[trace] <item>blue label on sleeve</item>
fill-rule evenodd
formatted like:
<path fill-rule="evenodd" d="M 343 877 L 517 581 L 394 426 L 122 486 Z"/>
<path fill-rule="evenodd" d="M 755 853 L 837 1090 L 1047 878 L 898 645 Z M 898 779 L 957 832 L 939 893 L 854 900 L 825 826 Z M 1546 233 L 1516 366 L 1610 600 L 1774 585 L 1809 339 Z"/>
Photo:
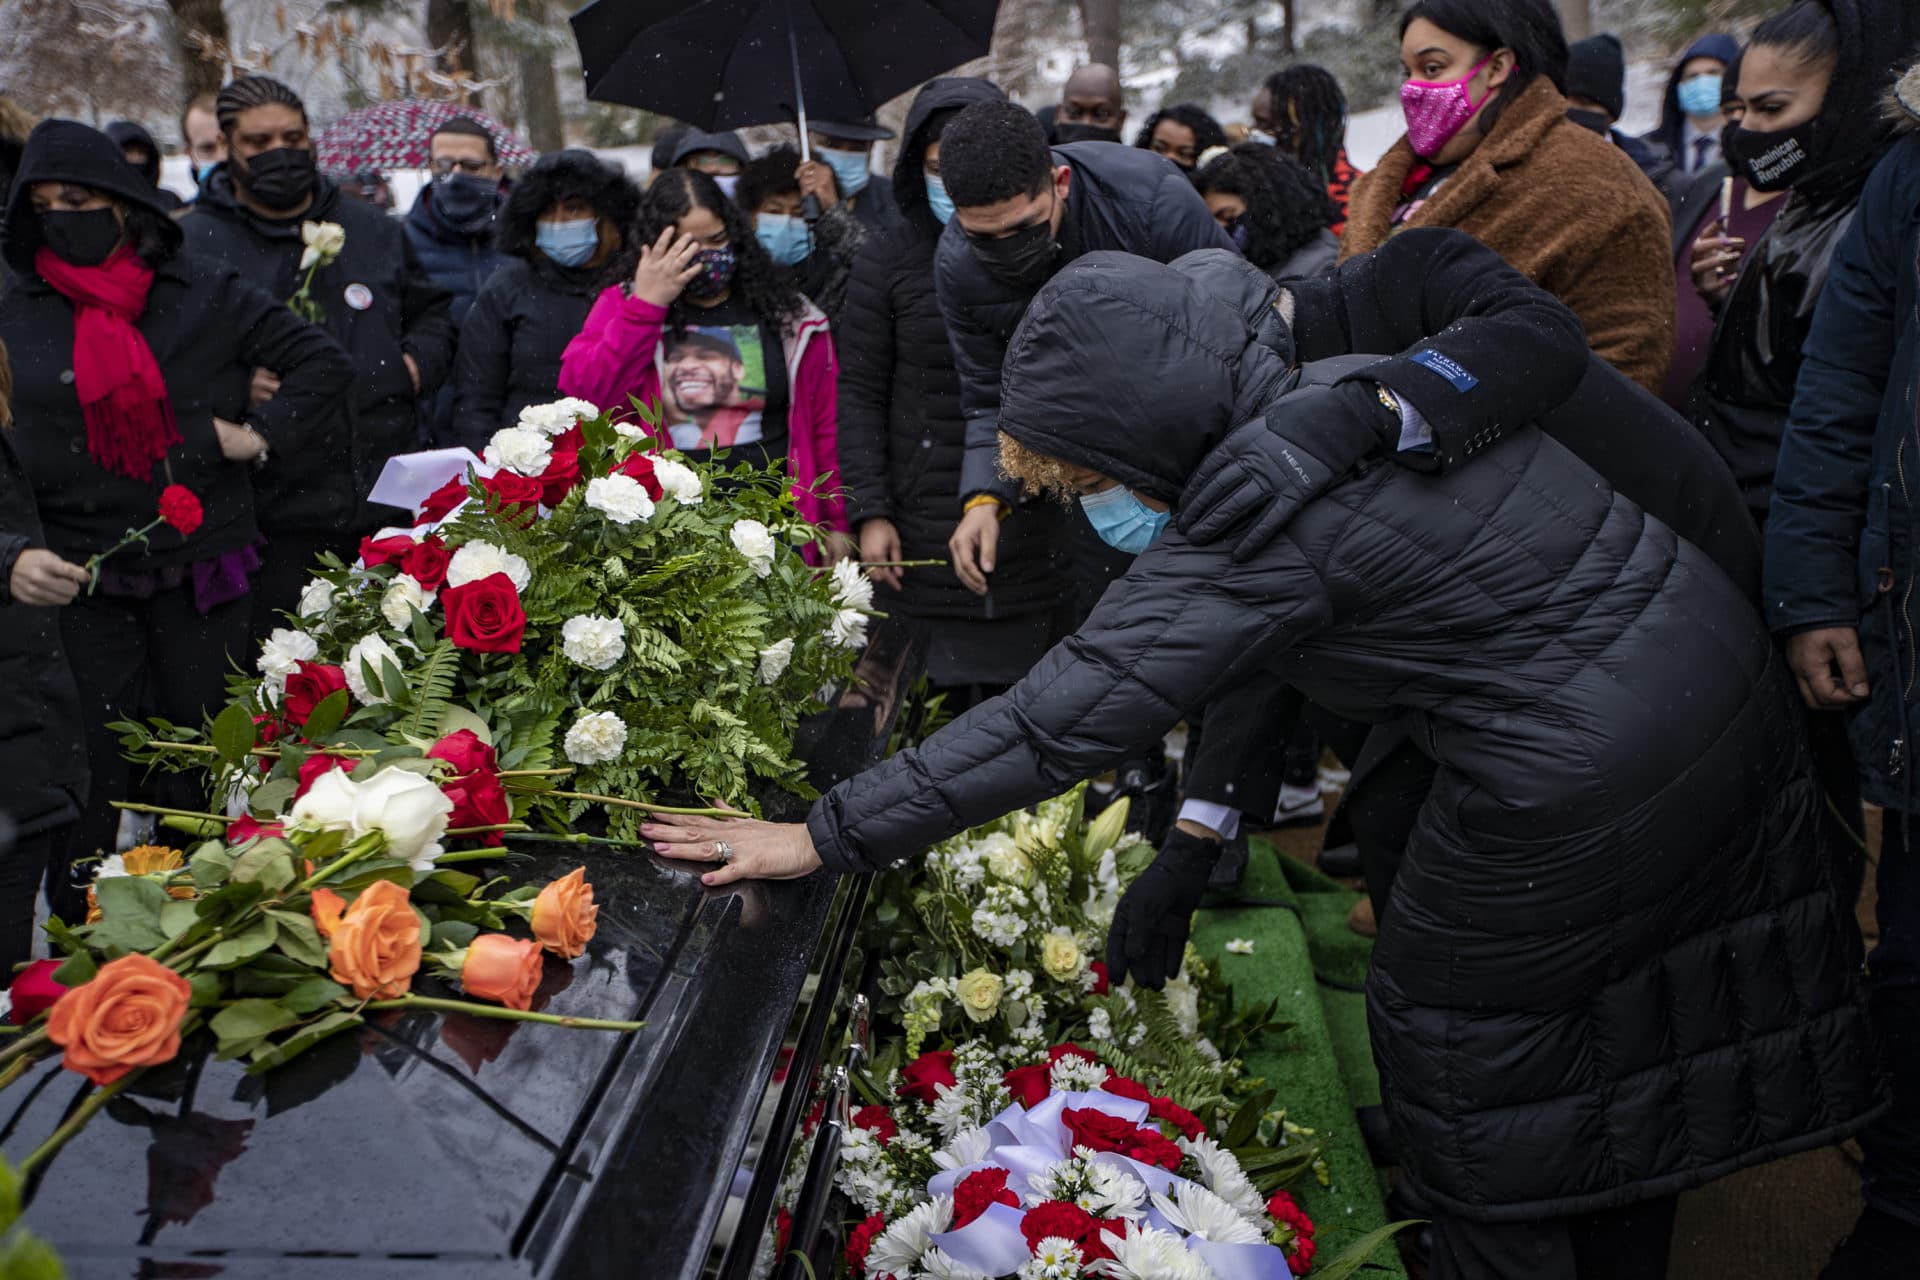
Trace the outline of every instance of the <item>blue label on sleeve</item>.
<path fill-rule="evenodd" d="M 1412 362 L 1427 368 L 1443 377 L 1459 392 L 1469 392 L 1478 385 L 1478 379 L 1457 362 L 1440 352 L 1430 349 L 1421 349 L 1409 357 Z"/>

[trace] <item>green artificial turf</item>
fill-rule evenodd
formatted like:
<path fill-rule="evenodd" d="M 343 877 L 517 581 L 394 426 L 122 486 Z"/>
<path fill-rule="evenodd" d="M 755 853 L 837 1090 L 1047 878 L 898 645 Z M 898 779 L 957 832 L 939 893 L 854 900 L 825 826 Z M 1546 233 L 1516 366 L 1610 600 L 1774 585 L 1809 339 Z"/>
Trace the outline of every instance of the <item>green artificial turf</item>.
<path fill-rule="evenodd" d="M 1248 1056 L 1248 1071 L 1276 1089 L 1292 1120 L 1318 1130 L 1325 1137 L 1329 1182 L 1324 1188 L 1307 1178 L 1294 1190 L 1317 1225 L 1322 1258 L 1331 1258 L 1358 1237 L 1386 1223 L 1381 1184 L 1354 1122 L 1353 1107 L 1378 1102 L 1378 1083 L 1367 1044 L 1363 998 L 1359 992 L 1371 943 L 1346 929 L 1346 915 L 1360 895 L 1277 853 L 1264 840 L 1254 840 L 1246 878 L 1232 894 L 1212 899 L 1196 918 L 1194 940 L 1244 1000 L 1279 999 L 1278 1019 L 1294 1025 L 1265 1049 Z M 1390 1244 L 1378 1250 L 1364 1277 L 1405 1277 L 1396 1249 Z M 1225 942 L 1240 937 L 1255 943 L 1252 955 L 1226 954 Z"/>

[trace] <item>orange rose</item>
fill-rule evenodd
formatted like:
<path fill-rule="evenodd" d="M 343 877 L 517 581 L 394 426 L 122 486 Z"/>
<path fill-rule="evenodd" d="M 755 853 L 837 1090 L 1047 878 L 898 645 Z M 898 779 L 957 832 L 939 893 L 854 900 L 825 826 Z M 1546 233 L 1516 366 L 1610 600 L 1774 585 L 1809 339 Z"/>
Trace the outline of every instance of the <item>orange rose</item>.
<path fill-rule="evenodd" d="M 585 881 L 585 867 L 578 867 L 564 877 L 549 884 L 538 895 L 531 912 L 531 927 L 536 939 L 549 951 L 565 960 L 580 956 L 595 933 L 597 913 L 592 886 Z"/>
<path fill-rule="evenodd" d="M 347 904 L 340 895 L 326 888 L 316 888 L 311 895 L 310 913 L 318 931 L 323 938 L 331 938 L 338 927 Z"/>
<path fill-rule="evenodd" d="M 53 1006 L 46 1029 L 51 1040 L 65 1048 L 64 1067 L 86 1076 L 97 1085 L 107 1085 L 134 1070 L 170 1061 L 180 1051 L 180 1025 L 188 1010 L 192 988 L 183 976 L 138 952 L 102 965 L 93 979 L 69 992 Z"/>
<path fill-rule="evenodd" d="M 358 998 L 395 998 L 404 994 L 420 963 L 422 954 L 421 923 L 411 904 L 408 891 L 393 882 L 381 880 L 368 887 L 344 913 L 332 934 L 329 951 L 332 978 L 350 987 Z"/>
<path fill-rule="evenodd" d="M 543 953 L 539 942 L 519 940 L 503 934 L 484 934 L 474 939 L 467 951 L 461 974 L 461 982 L 467 994 L 473 998 L 498 1002 L 509 1008 L 524 1011 L 530 1009 L 532 997 L 542 977 Z"/>

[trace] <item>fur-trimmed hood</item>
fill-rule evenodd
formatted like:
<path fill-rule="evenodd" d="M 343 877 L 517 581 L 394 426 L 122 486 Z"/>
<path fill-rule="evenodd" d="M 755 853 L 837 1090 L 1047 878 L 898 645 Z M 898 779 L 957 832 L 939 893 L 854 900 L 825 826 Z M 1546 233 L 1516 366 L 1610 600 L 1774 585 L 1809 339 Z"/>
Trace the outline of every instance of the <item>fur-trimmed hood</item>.
<path fill-rule="evenodd" d="M 1885 105 L 1885 113 L 1897 131 L 1903 133 L 1920 132 L 1920 61 L 1904 72 L 1891 91 Z"/>

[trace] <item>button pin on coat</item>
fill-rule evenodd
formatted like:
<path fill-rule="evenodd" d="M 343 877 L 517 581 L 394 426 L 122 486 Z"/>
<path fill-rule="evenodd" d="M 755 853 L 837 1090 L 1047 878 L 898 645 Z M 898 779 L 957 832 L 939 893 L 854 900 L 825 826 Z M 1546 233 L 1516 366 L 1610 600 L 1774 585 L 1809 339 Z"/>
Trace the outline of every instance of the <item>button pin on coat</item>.
<path fill-rule="evenodd" d="M 370 308 L 373 302 L 372 291 L 364 284 L 356 282 L 347 285 L 343 292 L 344 300 L 349 307 L 356 311 L 364 311 Z"/>

